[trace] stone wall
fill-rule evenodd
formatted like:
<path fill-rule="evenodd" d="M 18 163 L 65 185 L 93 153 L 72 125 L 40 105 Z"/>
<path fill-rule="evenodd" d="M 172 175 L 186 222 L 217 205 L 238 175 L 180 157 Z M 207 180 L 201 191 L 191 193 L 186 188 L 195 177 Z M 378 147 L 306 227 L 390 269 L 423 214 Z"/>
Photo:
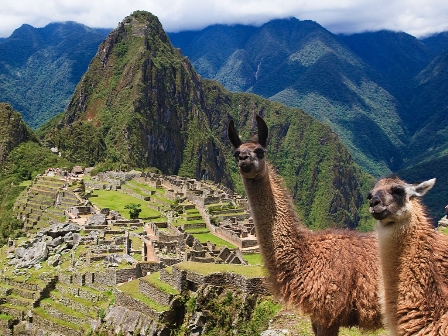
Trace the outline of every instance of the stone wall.
<path fill-rule="evenodd" d="M 128 296 L 118 289 L 114 287 L 113 291 L 115 295 L 115 305 L 122 306 L 128 309 L 138 311 L 147 316 L 155 320 L 162 319 L 163 313 L 155 311 L 142 302 L 138 300 Z"/>
<path fill-rule="evenodd" d="M 94 278 L 94 282 L 102 285 L 109 286 L 111 287 L 116 285 L 116 283 L 115 270 L 107 270 L 103 272 L 95 272 Z"/>
<path fill-rule="evenodd" d="M 76 301 L 68 299 L 67 297 L 61 296 L 59 297 L 53 294 L 50 295 L 51 299 L 56 302 L 60 303 L 80 313 L 84 314 L 88 314 L 92 311 L 96 311 L 97 315 L 98 315 L 101 310 L 101 308 L 93 306 L 92 307 L 88 307 Z"/>
<path fill-rule="evenodd" d="M 207 284 L 217 286 L 226 286 L 241 290 L 248 293 L 259 293 L 265 295 L 270 295 L 269 285 L 264 277 L 248 278 L 244 275 L 236 274 L 228 272 L 224 273 L 213 273 L 207 276 L 189 270 L 186 271 L 185 280 L 195 283 L 197 285 L 203 285 Z M 181 270 L 176 270 L 180 273 L 174 273 L 176 267 L 174 264 L 173 268 L 173 277 L 170 281 L 175 281 L 174 276 L 179 276 L 178 282 L 185 281 L 181 277 Z M 188 287 L 188 284 L 182 284 L 182 286 Z"/>
<path fill-rule="evenodd" d="M 24 311 L 12 308 L 13 307 L 8 307 L 8 305 L 5 305 L 1 307 L 1 312 L 6 314 L 12 316 L 17 319 L 22 320 L 24 319 L 25 315 Z"/>
<path fill-rule="evenodd" d="M 85 284 L 85 274 L 81 274 L 74 272 L 72 278 L 72 283 L 79 286 L 84 286 Z"/>
<path fill-rule="evenodd" d="M 135 267 L 127 269 L 120 269 L 116 270 L 115 278 L 117 284 L 127 282 L 131 277 L 135 279 L 141 277 L 141 273 L 140 266 Z"/>
<path fill-rule="evenodd" d="M 127 172 L 120 172 L 122 171 L 117 172 L 111 171 L 109 171 L 104 174 L 109 178 L 115 179 L 117 180 L 128 181 L 134 179 L 135 177 L 139 177 L 143 174 L 140 172 L 133 171 Z"/>
<path fill-rule="evenodd" d="M 170 303 L 174 296 L 173 294 L 166 293 L 163 291 L 153 286 L 149 283 L 143 278 L 139 279 L 139 292 L 145 295 L 155 301 L 161 305 L 165 306 L 169 306 Z"/>
<path fill-rule="evenodd" d="M 162 268 L 162 267 L 161 263 L 157 262 L 140 262 L 139 264 L 141 271 L 143 277 L 149 273 L 152 273 L 160 271 Z"/>
<path fill-rule="evenodd" d="M 8 285 L 19 288 L 32 291 L 40 291 L 44 288 L 39 285 L 16 281 L 11 279 L 7 277 L 2 277 L 4 278 L 0 278 L 0 282 L 2 282 Z"/>
<path fill-rule="evenodd" d="M 106 298 L 102 293 L 97 294 L 86 288 L 77 287 L 73 286 L 63 286 L 58 284 L 57 283 L 55 287 L 58 292 L 71 294 L 71 295 L 80 297 L 86 300 L 93 302 L 103 301 L 107 300 L 107 296 Z"/>
<path fill-rule="evenodd" d="M 84 184 L 85 188 L 97 190 L 103 190 L 101 189 L 110 190 L 119 190 L 119 186 L 107 183 L 94 181 L 90 181 L 84 180 Z"/>
<path fill-rule="evenodd" d="M 0 320 L 0 331 L 1 335 L 7 336 L 8 335 L 12 335 L 12 333 L 11 328 L 13 327 L 14 319 L 5 320 L 1 319 Z"/>
<path fill-rule="evenodd" d="M 166 283 L 180 292 L 182 292 L 187 289 L 186 275 L 186 271 L 182 270 L 180 270 L 176 267 L 172 267 L 172 269 L 171 273 L 167 272 L 165 269 L 161 269 L 160 272 L 160 279 L 161 281 Z"/>
<path fill-rule="evenodd" d="M 32 320 L 34 325 L 46 331 L 50 331 L 54 332 L 59 335 L 70 336 L 83 336 L 84 334 L 83 330 L 79 331 L 79 332 L 73 329 L 64 326 L 46 319 L 44 319 L 34 312 L 32 312 Z"/>
<path fill-rule="evenodd" d="M 92 319 L 88 317 L 82 318 L 67 314 L 56 309 L 51 306 L 51 304 L 46 303 L 42 303 L 41 306 L 49 315 L 55 318 L 71 323 L 78 325 L 81 325 L 85 323 L 89 324 L 93 320 Z"/>
<path fill-rule="evenodd" d="M 219 227 L 215 227 L 215 232 L 220 234 L 222 235 L 228 240 L 238 246 L 242 248 L 247 248 L 255 246 L 259 245 L 257 244 L 259 243 L 255 240 L 246 240 L 239 238 L 237 234 L 229 230 Z"/>

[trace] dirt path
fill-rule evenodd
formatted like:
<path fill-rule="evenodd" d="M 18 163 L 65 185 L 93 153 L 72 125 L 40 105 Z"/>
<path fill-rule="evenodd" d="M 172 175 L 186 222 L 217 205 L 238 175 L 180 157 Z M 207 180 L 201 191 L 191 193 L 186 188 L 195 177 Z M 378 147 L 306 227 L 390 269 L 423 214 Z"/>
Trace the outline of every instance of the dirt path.
<path fill-rule="evenodd" d="M 152 261 L 157 262 L 157 258 L 154 250 L 151 244 L 150 243 L 146 243 L 146 260 L 148 261 Z M 149 240 L 156 239 L 156 237 L 154 234 L 154 233 L 148 225 L 145 225 L 145 230 L 147 234 L 147 237 Z"/>

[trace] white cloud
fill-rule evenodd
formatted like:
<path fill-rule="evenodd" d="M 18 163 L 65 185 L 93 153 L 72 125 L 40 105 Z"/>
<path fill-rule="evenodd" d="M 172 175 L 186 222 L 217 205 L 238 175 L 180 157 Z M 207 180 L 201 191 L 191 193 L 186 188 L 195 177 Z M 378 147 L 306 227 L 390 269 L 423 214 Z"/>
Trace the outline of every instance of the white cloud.
<path fill-rule="evenodd" d="M 120 21 L 136 10 L 146 10 L 157 16 L 167 32 L 191 29 L 200 29 L 212 24 L 249 24 L 260 25 L 272 19 L 278 18 L 295 17 L 302 20 L 309 19 L 317 22 L 334 33 L 350 33 L 386 29 L 404 31 L 418 37 L 432 33 L 448 30 L 448 2 L 444 0 L 366 0 L 276 0 L 131 0 L 15 0 L 2 4 L 0 15 L 0 36 L 7 37 L 17 28 L 25 23 L 37 27 L 42 27 L 51 22 L 72 20 L 93 27 L 115 28 Z"/>

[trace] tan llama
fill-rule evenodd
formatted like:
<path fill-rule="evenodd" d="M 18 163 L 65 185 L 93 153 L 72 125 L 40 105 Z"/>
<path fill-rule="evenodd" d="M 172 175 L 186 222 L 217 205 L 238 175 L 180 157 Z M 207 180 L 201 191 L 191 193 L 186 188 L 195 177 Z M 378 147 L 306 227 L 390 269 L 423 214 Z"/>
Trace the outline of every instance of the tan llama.
<path fill-rule="evenodd" d="M 408 184 L 397 178 L 387 178 L 379 181 L 368 195 L 371 215 L 378 220 L 377 225 L 379 240 L 381 265 L 384 288 L 384 303 L 386 323 L 393 335 L 448 335 L 448 237 L 436 230 L 431 224 L 419 199 L 434 185 L 435 179 L 414 185 Z"/>
<path fill-rule="evenodd" d="M 290 196 L 283 186 L 282 180 L 266 161 L 268 129 L 263 119 L 257 115 L 258 131 L 258 142 L 242 143 L 235 128 L 233 120 L 229 123 L 228 134 L 230 141 L 236 150 L 234 153 L 247 195 L 256 229 L 257 237 L 265 265 L 269 273 L 274 293 L 280 296 L 287 303 L 292 303 L 311 317 L 314 334 L 320 336 L 337 336 L 340 326 L 357 326 L 372 330 L 382 327 L 378 295 L 378 284 L 379 262 L 377 239 L 373 234 L 362 234 L 347 230 L 339 230 L 331 229 L 314 233 L 302 225 L 294 210 Z"/>

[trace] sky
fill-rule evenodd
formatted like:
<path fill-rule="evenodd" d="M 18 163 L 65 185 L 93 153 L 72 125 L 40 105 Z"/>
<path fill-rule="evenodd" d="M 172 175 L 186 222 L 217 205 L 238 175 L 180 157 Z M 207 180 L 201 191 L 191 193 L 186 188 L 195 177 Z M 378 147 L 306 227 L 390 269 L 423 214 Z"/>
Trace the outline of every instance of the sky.
<path fill-rule="evenodd" d="M 294 17 L 300 20 L 313 20 L 335 34 L 343 33 L 348 34 L 385 29 L 405 32 L 419 38 L 443 31 L 448 31 L 448 0 L 269 0 L 124 0 L 7 0 L 0 5 L 0 37 L 7 37 L 24 23 L 37 28 L 43 27 L 52 22 L 73 21 L 97 28 L 114 28 L 127 16 L 136 10 L 146 10 L 157 16 L 167 32 L 176 32 L 186 30 L 199 30 L 214 24 L 242 24 L 259 26 L 273 19 Z"/>

